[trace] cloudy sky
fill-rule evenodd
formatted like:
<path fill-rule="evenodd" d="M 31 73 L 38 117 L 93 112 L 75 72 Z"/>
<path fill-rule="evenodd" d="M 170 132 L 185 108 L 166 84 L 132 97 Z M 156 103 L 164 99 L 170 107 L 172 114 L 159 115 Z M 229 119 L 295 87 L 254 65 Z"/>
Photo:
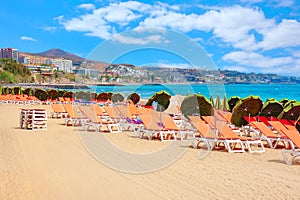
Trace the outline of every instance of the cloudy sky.
<path fill-rule="evenodd" d="M 178 0 L 173 0 L 168 3 L 157 1 L 111 1 L 97 0 L 93 1 L 77 0 L 70 1 L 56 0 L 50 1 L 34 0 L 20 1 L 13 0 L 1 2 L 0 7 L 1 26 L 0 37 L 0 46 L 17 48 L 22 52 L 41 52 L 53 48 L 59 48 L 86 58 L 93 49 L 103 42 L 115 38 L 127 45 L 133 43 L 141 45 L 151 42 L 160 42 L 162 36 L 157 34 L 149 35 L 144 38 L 125 37 L 122 33 L 143 28 L 157 28 L 176 32 L 185 35 L 204 49 L 218 68 L 236 70 L 246 72 L 278 73 L 284 75 L 300 75 L 300 2 L 295 0 L 271 0 L 267 1 L 257 0 L 226 0 L 222 1 Z M 146 62 L 159 62 L 173 66 L 185 66 L 181 59 L 176 59 L 163 53 L 160 59 L 159 55 L 154 56 L 156 60 Z M 144 65 L 141 52 L 135 60 L 123 56 L 121 61 L 138 65 Z"/>

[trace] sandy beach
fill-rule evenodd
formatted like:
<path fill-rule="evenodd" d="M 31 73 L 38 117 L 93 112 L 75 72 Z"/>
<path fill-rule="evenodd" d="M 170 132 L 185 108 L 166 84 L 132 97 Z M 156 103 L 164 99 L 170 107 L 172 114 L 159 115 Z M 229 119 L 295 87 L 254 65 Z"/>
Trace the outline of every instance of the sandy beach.
<path fill-rule="evenodd" d="M 187 144 L 180 146 L 186 150 L 178 159 L 168 166 L 153 172 L 135 174 L 118 171 L 98 161 L 87 149 L 83 143 L 80 132 L 77 128 L 63 126 L 63 119 L 48 119 L 48 129 L 33 131 L 19 128 L 19 109 L 26 106 L 23 105 L 0 104 L 0 120 L 1 124 L 0 133 L 0 199 L 246 199 L 300 199 L 300 165 L 286 165 L 283 160 L 280 149 L 271 149 L 267 148 L 265 153 L 261 154 L 237 153 L 233 154 L 223 151 L 212 151 L 203 159 L 199 158 L 200 149 L 194 149 Z M 113 144 L 124 151 L 138 153 L 144 153 L 156 151 L 170 145 L 170 142 L 150 141 L 133 137 L 124 132 L 117 134 L 111 134 L 105 133 L 105 137 Z M 90 132 L 86 136 L 96 140 L 103 137 L 104 133 Z M 30 105 L 25 107 L 39 108 L 46 108 L 49 115 L 52 110 L 49 105 Z"/>

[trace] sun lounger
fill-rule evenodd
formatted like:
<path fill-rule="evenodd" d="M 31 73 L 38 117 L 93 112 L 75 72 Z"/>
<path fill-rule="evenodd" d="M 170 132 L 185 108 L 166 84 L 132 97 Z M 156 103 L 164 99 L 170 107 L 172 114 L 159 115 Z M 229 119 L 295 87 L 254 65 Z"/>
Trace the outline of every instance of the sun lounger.
<path fill-rule="evenodd" d="M 68 114 L 65 110 L 63 106 L 64 105 L 57 103 L 59 104 L 51 104 L 51 106 L 53 110 L 54 111 L 50 113 L 51 117 L 54 118 L 66 118 Z"/>
<path fill-rule="evenodd" d="M 110 132 L 111 133 L 119 133 L 122 131 L 120 125 L 110 119 L 103 119 L 99 118 L 94 110 L 92 110 L 90 106 L 79 106 L 79 107 L 82 112 L 88 119 L 88 120 L 83 123 L 83 126 L 85 130 L 89 130 L 90 127 L 92 127 L 97 131 L 102 131 L 104 132 L 106 130 Z M 105 127 L 105 130 L 102 128 Z"/>
<path fill-rule="evenodd" d="M 284 134 L 292 141 L 294 145 L 293 146 L 291 149 L 283 149 L 282 152 L 283 157 L 286 164 L 292 164 L 295 159 L 300 156 L 300 135 L 298 131 L 284 130 L 283 129 Z"/>
<path fill-rule="evenodd" d="M 65 110 L 68 114 L 66 118 L 64 118 L 65 125 L 68 126 L 68 125 L 77 126 L 81 125 L 87 120 L 79 111 L 79 107 L 71 104 L 63 104 L 63 106 Z"/>
<path fill-rule="evenodd" d="M 139 117 L 142 121 L 144 126 L 144 130 L 143 128 L 140 132 L 139 138 L 143 138 L 144 134 L 147 134 L 147 136 L 149 140 L 153 139 L 153 137 L 160 138 L 162 142 L 163 141 L 172 140 L 176 140 L 176 134 L 174 129 L 170 129 L 170 127 L 165 127 L 165 123 L 166 122 L 162 121 L 162 117 L 156 112 L 158 111 L 150 110 L 148 115 L 140 115 Z"/>
<path fill-rule="evenodd" d="M 269 122 L 269 119 L 267 117 L 263 116 L 257 116 L 257 121 L 262 122 L 266 125 L 269 126 L 271 126 Z"/>
<path fill-rule="evenodd" d="M 234 140 L 240 140 L 244 145 L 249 152 L 250 153 L 262 153 L 266 151 L 262 142 L 259 138 L 247 137 L 243 136 L 239 136 L 225 123 L 221 122 L 217 122 L 216 128 L 219 130 L 220 136 L 225 138 L 225 145 L 227 142 L 228 150 L 231 150 L 230 148 L 229 147 L 230 144 L 236 145 L 237 144 L 241 144 L 237 141 L 234 141 Z M 257 147 L 254 150 L 253 146 Z M 232 150 L 234 153 L 235 150 Z M 241 152 L 243 149 L 242 147 Z M 233 141 L 234 142 L 230 141 L 233 140 Z"/>
<path fill-rule="evenodd" d="M 233 132 L 228 133 L 229 128 L 231 130 L 225 123 L 221 123 L 225 126 L 223 127 L 221 126 L 215 126 L 219 128 L 218 129 L 214 128 L 200 119 L 200 117 L 194 116 L 189 116 L 189 118 L 192 124 L 200 134 L 202 136 L 200 137 L 195 137 L 192 143 L 193 147 L 196 148 L 200 143 L 204 142 L 208 148 L 208 150 L 212 150 L 214 147 L 219 146 L 222 142 L 229 153 L 232 153 L 245 152 L 244 145 L 243 143 L 237 135 Z M 197 143 L 199 144 L 195 145 L 195 141 L 199 142 Z M 224 127 L 228 127 L 228 129 L 224 128 Z M 239 146 L 241 148 L 235 148 Z M 233 135 L 229 134 L 233 133 Z"/>
<path fill-rule="evenodd" d="M 253 127 L 257 137 L 259 137 L 261 140 L 266 141 L 270 148 L 276 148 L 281 141 L 285 147 L 291 145 L 291 142 L 287 137 L 277 134 L 270 129 L 265 123 L 261 122 L 252 122 L 251 125 Z"/>

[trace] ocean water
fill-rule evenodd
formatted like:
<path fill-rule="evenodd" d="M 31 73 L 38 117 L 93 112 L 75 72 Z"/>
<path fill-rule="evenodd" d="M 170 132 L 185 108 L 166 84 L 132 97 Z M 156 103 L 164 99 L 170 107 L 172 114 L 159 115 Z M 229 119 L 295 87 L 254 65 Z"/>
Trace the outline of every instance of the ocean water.
<path fill-rule="evenodd" d="M 219 94 L 222 99 L 225 94 L 228 99 L 232 96 L 238 96 L 242 98 L 252 95 L 258 96 L 264 101 L 269 98 L 274 98 L 278 100 L 285 98 L 291 100 L 295 100 L 300 101 L 300 84 L 224 84 L 226 85 L 220 84 L 174 84 L 152 85 L 144 84 L 146 85 L 135 85 L 113 86 L 89 86 L 90 90 L 91 91 L 99 93 L 102 92 L 121 92 L 126 96 L 134 92 L 138 93 L 142 98 L 147 98 L 151 97 L 154 93 L 163 90 L 165 90 L 172 95 L 180 94 L 185 96 L 188 94 L 196 94 L 200 93 L 208 98 L 212 95 L 215 99 Z"/>

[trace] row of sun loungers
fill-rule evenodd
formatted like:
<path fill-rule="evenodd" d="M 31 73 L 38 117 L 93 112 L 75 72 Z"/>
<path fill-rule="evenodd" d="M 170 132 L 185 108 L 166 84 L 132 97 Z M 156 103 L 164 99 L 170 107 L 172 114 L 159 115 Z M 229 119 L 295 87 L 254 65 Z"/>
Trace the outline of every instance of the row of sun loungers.
<path fill-rule="evenodd" d="M 100 106 L 96 104 L 86 105 L 58 104 L 53 104 L 53 117 L 63 117 L 66 125 L 81 126 L 86 130 L 90 130 L 114 133 L 121 133 L 123 130 L 135 132 L 141 138 L 146 138 L 150 140 L 156 138 L 162 141 L 171 141 L 188 139 L 192 141 L 192 147 L 197 148 L 203 144 L 208 150 L 219 149 L 224 149 L 230 153 L 246 152 L 253 153 L 261 153 L 265 152 L 265 146 L 272 148 L 277 148 L 282 145 L 285 149 L 281 151 L 287 164 L 289 164 L 298 156 L 300 156 L 299 147 L 300 135 L 296 128 L 292 125 L 288 126 L 279 121 L 274 121 L 262 122 L 254 121 L 250 123 L 248 132 L 244 132 L 244 129 L 235 127 L 230 123 L 231 113 L 220 111 L 215 112 L 215 117 L 195 116 L 188 116 L 188 119 L 183 117 L 180 119 L 173 118 L 168 114 L 145 108 L 137 108 L 132 104 L 126 105 Z M 55 107 L 61 106 L 59 109 Z"/>

